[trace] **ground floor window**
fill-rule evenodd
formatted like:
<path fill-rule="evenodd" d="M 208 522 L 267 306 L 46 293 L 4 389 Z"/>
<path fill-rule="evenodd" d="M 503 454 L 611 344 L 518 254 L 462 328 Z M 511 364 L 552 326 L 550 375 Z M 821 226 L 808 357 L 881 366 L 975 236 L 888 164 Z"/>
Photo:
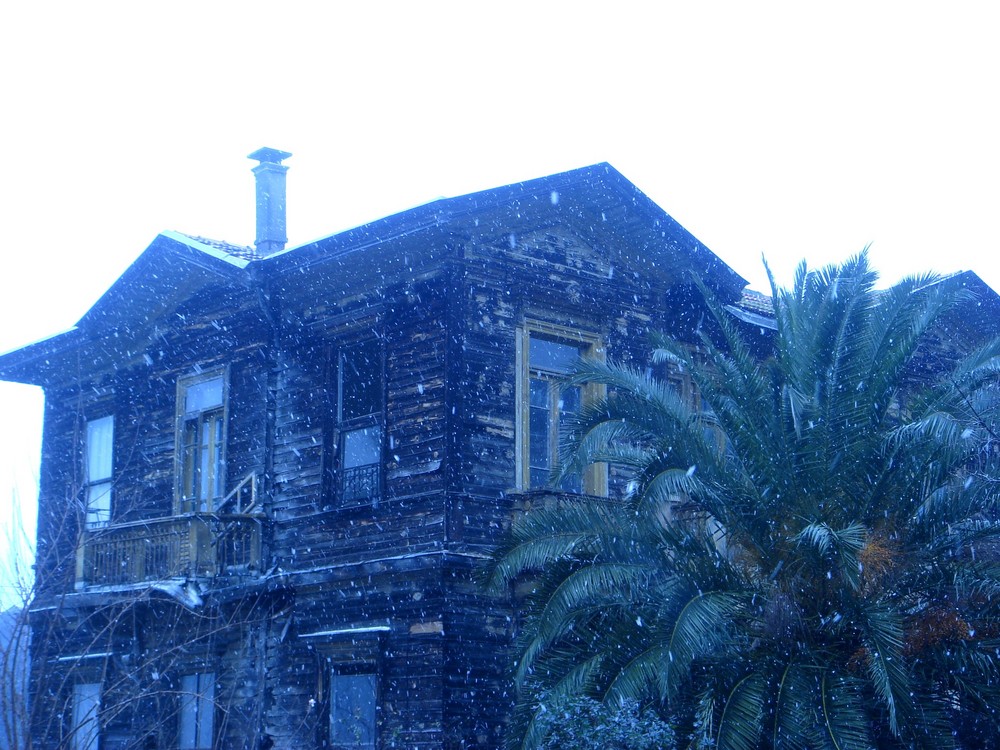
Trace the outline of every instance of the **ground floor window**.
<path fill-rule="evenodd" d="M 179 749 L 184 750 L 211 750 L 213 745 L 215 703 L 215 674 L 210 672 L 183 675 L 181 679 L 181 692 L 179 704 Z"/>
<path fill-rule="evenodd" d="M 98 717 L 101 701 L 101 683 L 78 683 L 73 686 L 72 725 L 70 743 L 71 750 L 98 750 L 99 744 L 99 721 Z"/>
<path fill-rule="evenodd" d="M 377 721 L 376 702 L 376 677 L 374 673 L 343 673 L 335 669 L 331 672 L 329 686 L 329 729 L 330 747 L 336 750 L 375 750 Z"/>

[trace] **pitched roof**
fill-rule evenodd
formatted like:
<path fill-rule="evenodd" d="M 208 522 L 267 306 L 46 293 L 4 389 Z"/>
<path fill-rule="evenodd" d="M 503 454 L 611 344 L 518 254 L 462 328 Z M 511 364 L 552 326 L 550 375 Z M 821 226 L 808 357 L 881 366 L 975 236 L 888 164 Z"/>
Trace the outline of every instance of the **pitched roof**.
<path fill-rule="evenodd" d="M 718 294 L 728 300 L 737 298 L 747 281 L 608 163 L 599 164 L 451 198 L 442 198 L 343 232 L 276 253 L 264 260 L 282 267 L 301 268 L 349 254 L 368 247 L 417 233 L 452 227 L 470 226 L 481 216 L 490 214 L 522 224 L 533 221 L 544 222 L 555 218 L 579 229 L 583 234 L 598 238 L 617 253 L 620 262 L 644 274 L 677 278 L 690 270 L 697 272 Z"/>
<path fill-rule="evenodd" d="M 163 316 L 194 294 L 212 284 L 247 286 L 255 283 L 254 266 L 272 277 L 297 272 L 317 263 L 340 263 L 340 284 L 368 283 L 410 273 L 415 259 L 432 263 L 452 248 L 452 242 L 424 242 L 425 233 L 439 232 L 446 237 L 562 223 L 608 252 L 614 262 L 649 278 L 675 283 L 694 271 L 725 301 L 736 301 L 746 281 L 609 164 L 604 163 L 457 197 L 444 198 L 296 247 L 263 257 L 252 247 L 172 231 L 162 232 L 69 331 L 0 356 L 0 378 L 41 384 L 58 374 L 65 354 L 84 344 L 107 365 L 141 349 L 143 340 Z M 366 257 L 364 263 L 357 263 L 355 254 L 380 245 L 386 251 Z M 396 241 L 410 239 L 411 255 L 396 253 Z"/>

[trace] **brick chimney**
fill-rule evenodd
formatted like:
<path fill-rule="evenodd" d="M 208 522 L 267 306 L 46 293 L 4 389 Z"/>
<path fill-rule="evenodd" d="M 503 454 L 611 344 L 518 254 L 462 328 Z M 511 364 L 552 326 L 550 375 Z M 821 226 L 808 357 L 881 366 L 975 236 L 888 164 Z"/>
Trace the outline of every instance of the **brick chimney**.
<path fill-rule="evenodd" d="M 256 179 L 256 238 L 255 243 L 258 254 L 265 257 L 283 250 L 287 242 L 286 229 L 286 174 L 288 167 L 281 164 L 291 153 L 265 147 L 257 150 L 247 157 L 261 162 L 252 169 Z"/>

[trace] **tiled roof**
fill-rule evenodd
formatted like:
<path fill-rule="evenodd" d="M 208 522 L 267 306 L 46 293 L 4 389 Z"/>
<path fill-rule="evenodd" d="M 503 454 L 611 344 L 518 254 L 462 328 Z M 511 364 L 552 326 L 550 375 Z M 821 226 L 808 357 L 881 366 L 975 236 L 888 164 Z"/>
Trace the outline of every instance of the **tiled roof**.
<path fill-rule="evenodd" d="M 202 244 L 247 261 L 257 260 L 261 257 L 257 252 L 255 247 L 238 245 L 219 240 L 193 235 L 184 235 Z"/>
<path fill-rule="evenodd" d="M 771 297 L 762 293 L 747 289 L 743 289 L 740 300 L 734 305 L 744 310 L 769 317 L 774 317 L 774 312 L 773 301 Z"/>

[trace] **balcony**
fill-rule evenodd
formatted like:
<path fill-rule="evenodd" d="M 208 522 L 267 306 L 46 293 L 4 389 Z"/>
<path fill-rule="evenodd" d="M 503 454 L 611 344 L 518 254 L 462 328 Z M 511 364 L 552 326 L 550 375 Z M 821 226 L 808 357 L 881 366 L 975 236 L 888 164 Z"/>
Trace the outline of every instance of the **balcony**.
<path fill-rule="evenodd" d="M 256 477 L 250 474 L 218 506 L 218 513 L 191 512 L 178 515 L 111 525 L 85 531 L 77 552 L 75 589 L 80 590 L 96 586 L 124 586 L 173 580 L 213 579 L 222 576 L 253 576 L 259 572 L 261 555 L 261 515 L 257 506 Z"/>
<path fill-rule="evenodd" d="M 87 532 L 77 551 L 76 586 L 78 590 L 93 586 L 119 586 L 176 579 L 208 579 L 226 575 L 253 575 L 259 570 L 261 529 L 259 518 L 248 516 L 230 516 L 196 513 L 109 526 Z"/>

